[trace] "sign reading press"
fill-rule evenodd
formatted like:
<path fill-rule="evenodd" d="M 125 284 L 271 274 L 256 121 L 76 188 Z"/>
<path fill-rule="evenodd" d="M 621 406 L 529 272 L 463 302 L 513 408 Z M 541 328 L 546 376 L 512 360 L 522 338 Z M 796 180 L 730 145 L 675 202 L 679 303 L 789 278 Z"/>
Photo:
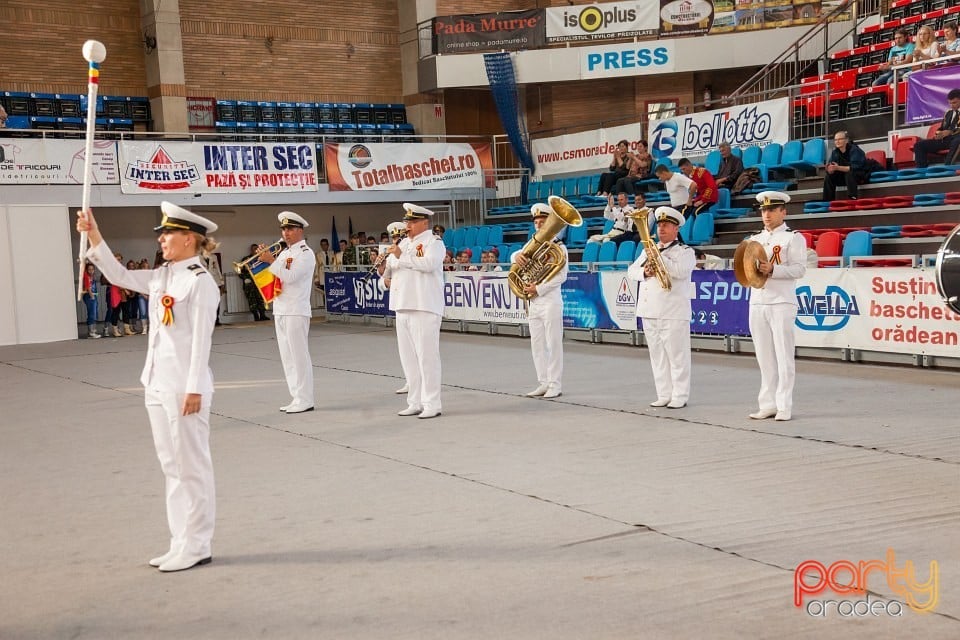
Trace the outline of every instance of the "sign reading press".
<path fill-rule="evenodd" d="M 765 145 L 772 142 L 785 143 L 789 140 L 789 98 L 783 98 L 657 120 L 651 119 L 649 123 L 649 150 L 655 161 L 705 155 L 718 147 L 719 143 L 725 141 L 736 147 L 744 148 L 753 145 Z"/>

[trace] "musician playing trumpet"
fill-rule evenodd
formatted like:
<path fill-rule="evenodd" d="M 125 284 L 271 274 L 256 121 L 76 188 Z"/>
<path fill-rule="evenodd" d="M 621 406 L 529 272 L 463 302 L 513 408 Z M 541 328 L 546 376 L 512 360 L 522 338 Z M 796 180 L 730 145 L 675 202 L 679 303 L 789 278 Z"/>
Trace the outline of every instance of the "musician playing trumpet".
<path fill-rule="evenodd" d="M 635 315 L 642 319 L 642 329 L 648 345 L 657 397 L 649 406 L 676 409 L 685 407 L 690 395 L 691 349 L 690 335 L 692 282 L 691 277 L 696 265 L 695 250 L 679 241 L 679 229 L 685 222 L 684 215 L 672 207 L 661 206 L 653 213 L 651 222 L 656 221 L 658 239 L 655 246 L 659 254 L 659 260 L 649 257 L 646 248 L 628 269 L 627 277 L 640 282 Z M 666 272 L 657 274 L 660 267 Z"/>
<path fill-rule="evenodd" d="M 390 289 L 393 281 L 393 270 L 389 265 L 388 258 L 391 254 L 389 250 L 384 252 L 380 259 L 375 263 L 377 272 L 380 277 L 378 281 L 378 285 L 381 291 L 386 291 Z M 406 224 L 403 222 L 393 222 L 388 225 L 387 231 L 395 246 L 406 236 Z M 404 379 L 404 384 L 395 391 L 397 395 L 409 393 L 409 385 Z M 440 238 L 443 236 L 436 236 Z"/>

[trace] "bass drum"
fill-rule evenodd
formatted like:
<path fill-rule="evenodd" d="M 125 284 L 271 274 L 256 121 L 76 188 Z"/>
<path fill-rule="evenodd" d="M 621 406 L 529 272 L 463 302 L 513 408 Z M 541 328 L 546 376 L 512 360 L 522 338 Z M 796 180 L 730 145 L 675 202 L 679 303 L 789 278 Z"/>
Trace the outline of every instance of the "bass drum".
<path fill-rule="evenodd" d="M 956 313 L 960 314 L 960 226 L 956 226 L 951 232 L 938 251 L 935 268 L 937 289 L 947 306 Z"/>

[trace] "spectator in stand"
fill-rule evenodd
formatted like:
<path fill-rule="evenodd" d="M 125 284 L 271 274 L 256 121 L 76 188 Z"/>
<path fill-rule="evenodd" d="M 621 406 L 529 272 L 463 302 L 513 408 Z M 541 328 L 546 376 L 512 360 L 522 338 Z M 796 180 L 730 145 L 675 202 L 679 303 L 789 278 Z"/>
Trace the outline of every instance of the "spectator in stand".
<path fill-rule="evenodd" d="M 628 164 L 630 155 L 628 150 L 630 145 L 627 140 L 621 140 L 616 146 L 612 154 L 612 158 L 608 172 L 601 174 L 599 186 L 598 196 L 609 196 L 613 191 L 613 187 L 619 179 L 627 176 L 629 169 Z"/>
<path fill-rule="evenodd" d="M 480 271 L 502 271 L 502 267 L 497 263 L 498 261 L 497 253 L 495 249 L 489 249 L 482 252 Z"/>
<path fill-rule="evenodd" d="M 631 239 L 636 239 L 637 235 L 634 231 L 633 219 L 627 216 L 635 211 L 629 203 L 626 193 L 620 191 L 617 195 L 617 201 L 615 205 L 613 195 L 608 196 L 608 203 L 604 211 L 604 218 L 614 221 L 613 227 L 607 232 L 591 236 L 589 240 L 595 242 L 604 242 L 611 241 L 618 245 L 622 242 Z"/>
<path fill-rule="evenodd" d="M 894 73 L 890 67 L 913 61 L 914 44 L 909 41 L 909 37 L 905 29 L 897 29 L 894 34 L 894 44 L 891 48 L 889 53 L 887 62 L 883 63 L 880 68 L 881 72 L 874 80 L 872 86 L 883 86 L 891 83 Z M 902 72 L 900 78 L 902 81 Z"/>
<path fill-rule="evenodd" d="M 697 185 L 694 181 L 682 174 L 673 172 L 670 168 L 663 164 L 659 164 L 655 170 L 656 177 L 663 182 L 670 199 L 670 206 L 678 210 L 686 216 L 686 211 L 696 198 L 697 190 Z"/>
<path fill-rule="evenodd" d="M 729 142 L 724 141 L 719 144 L 719 149 L 721 156 L 721 160 L 720 167 L 715 177 L 715 181 L 718 188 L 722 187 L 732 189 L 738 178 L 744 168 L 741 158 L 733 154 Z"/>
<path fill-rule="evenodd" d="M 923 70 L 924 66 L 922 63 L 934 60 L 940 56 L 940 44 L 937 40 L 934 30 L 929 25 L 924 25 L 918 31 L 913 53 L 913 62 L 921 63 L 916 65 L 910 70 L 903 74 L 904 79 L 915 71 Z"/>
<path fill-rule="evenodd" d="M 949 151 L 945 159 L 945 164 L 953 164 L 957 162 L 960 151 L 960 113 L 960 89 L 953 89 L 948 94 L 948 104 L 949 108 L 945 113 L 939 130 L 934 134 L 934 138 L 919 140 L 914 148 L 916 166 L 921 169 L 929 165 L 928 155 L 945 149 Z"/>
<path fill-rule="evenodd" d="M 359 234 L 354 234 L 350 236 L 350 243 L 342 251 L 343 255 L 342 260 L 342 265 L 355 265 L 360 264 L 360 247 L 361 239 Z"/>
<path fill-rule="evenodd" d="M 637 192 L 637 181 L 649 178 L 652 164 L 652 158 L 647 151 L 646 141 L 640 140 L 637 144 L 638 152 L 628 154 L 628 172 L 626 176 L 617 180 L 612 193 L 613 195 L 623 192 L 633 195 Z"/>
<path fill-rule="evenodd" d="M 388 233 L 386 232 L 382 232 L 380 238 L 379 242 L 383 244 L 391 244 L 391 241 Z"/>
<path fill-rule="evenodd" d="M 822 201 L 833 201 L 836 196 L 836 187 L 841 186 L 846 186 L 849 199 L 853 200 L 858 198 L 858 186 L 866 181 L 866 156 L 862 149 L 854 144 L 847 131 L 837 131 L 834 136 L 835 149 L 831 153 L 827 163 L 823 186 Z"/>
<path fill-rule="evenodd" d="M 477 270 L 477 267 L 471 264 L 472 256 L 473 254 L 471 249 L 462 249 L 457 257 L 457 262 L 459 266 L 459 270 L 468 271 L 473 271 Z"/>
<path fill-rule="evenodd" d="M 7 113 L 2 105 L 0 105 L 0 128 L 6 127 L 6 122 L 8 118 L 8 114 Z"/>
<path fill-rule="evenodd" d="M 89 338 L 97 339 L 103 337 L 96 330 L 96 326 L 98 311 L 98 302 L 97 298 L 98 288 L 95 265 L 91 263 L 87 263 L 85 267 L 85 272 L 83 277 L 82 294 L 82 299 L 86 308 L 86 322 Z"/>
<path fill-rule="evenodd" d="M 940 45 L 940 57 L 952 56 L 960 53 L 960 37 L 958 37 L 958 26 L 956 22 L 950 22 L 945 24 L 943 28 L 944 34 L 944 40 Z M 943 64 L 952 64 L 958 62 L 958 60 L 952 60 Z"/>
<path fill-rule="evenodd" d="M 438 224 L 433 227 L 433 234 L 442 240 L 445 232 L 445 227 Z"/>
<path fill-rule="evenodd" d="M 708 211 L 718 202 L 719 196 L 717 185 L 711 173 L 706 168 L 694 166 L 687 158 L 682 158 L 678 164 L 682 173 L 696 184 L 697 188 L 696 193 L 691 203 L 693 208 L 687 210 L 687 222 L 693 222 L 696 216 L 703 212 Z"/>
<path fill-rule="evenodd" d="M 446 251 L 443 260 L 443 267 L 442 267 L 444 271 L 453 271 L 457 268 L 455 266 L 454 253 L 452 249 L 446 249 Z"/>
<path fill-rule="evenodd" d="M 637 143 L 637 149 L 634 154 L 639 166 L 639 173 L 640 179 L 646 179 L 651 177 L 653 162 L 652 157 L 648 151 L 648 146 L 646 141 L 641 139 Z"/>
<path fill-rule="evenodd" d="M 707 254 L 703 251 L 698 249 L 695 250 L 696 262 L 696 269 L 701 270 L 720 270 L 724 269 L 725 265 L 724 259 L 712 254 Z"/>

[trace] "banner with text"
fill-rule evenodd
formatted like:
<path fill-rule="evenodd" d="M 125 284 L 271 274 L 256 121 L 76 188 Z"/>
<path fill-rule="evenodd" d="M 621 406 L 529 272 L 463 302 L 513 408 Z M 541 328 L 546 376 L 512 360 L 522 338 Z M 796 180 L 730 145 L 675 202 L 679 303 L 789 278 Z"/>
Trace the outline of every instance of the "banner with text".
<path fill-rule="evenodd" d="M 960 86 L 960 66 L 951 65 L 944 67 L 912 72 L 907 78 L 906 122 L 910 124 L 938 120 L 942 118 L 945 111 L 949 108 L 947 96 L 951 90 Z"/>
<path fill-rule="evenodd" d="M 509 324 L 526 324 L 527 320 L 522 300 L 516 297 L 508 285 L 507 272 L 474 272 L 444 272 L 444 298 L 445 302 L 444 319 L 451 319 L 482 322 L 493 322 Z"/>
<path fill-rule="evenodd" d="M 618 142 L 625 139 L 630 143 L 630 150 L 635 152 L 639 140 L 643 139 L 643 131 L 640 122 L 626 125 L 532 140 L 531 145 L 532 153 L 535 160 L 535 175 L 542 176 L 578 172 L 605 171 L 612 161 L 612 154 Z"/>
<path fill-rule="evenodd" d="M 674 71 L 676 66 L 675 43 L 669 39 L 665 41 L 650 41 L 589 47 L 578 47 L 581 79 L 607 78 L 669 73 Z"/>
<path fill-rule="evenodd" d="M 0 184 L 42 185 L 49 184 L 83 184 L 85 140 L 25 139 L 4 138 L 0 143 Z M 94 143 L 92 169 L 92 184 L 119 184 L 116 142 L 97 139 Z"/>
<path fill-rule="evenodd" d="M 121 189 L 123 193 L 231 193 L 317 191 L 316 157 L 314 144 L 288 143 L 209 143 L 120 141 Z"/>
<path fill-rule="evenodd" d="M 365 281 L 365 272 L 325 272 L 324 278 L 327 313 L 355 314 L 385 316 L 391 316 L 395 314 L 389 310 L 389 292 L 381 290 L 376 276 Z"/>
<path fill-rule="evenodd" d="M 471 53 L 482 51 L 531 49 L 545 46 L 544 25 L 544 14 L 542 10 L 533 9 L 522 11 L 435 17 L 432 24 L 433 54 Z"/>
<path fill-rule="evenodd" d="M 727 141 L 733 146 L 743 148 L 753 145 L 765 145 L 771 142 L 784 143 L 789 142 L 790 103 L 788 98 L 772 100 L 730 107 L 664 119 L 650 119 L 648 132 L 649 150 L 655 161 L 670 159 L 677 160 L 685 156 L 702 156 L 717 148 L 720 142 Z"/>
<path fill-rule="evenodd" d="M 638 36 L 657 35 L 659 24 L 656 4 L 648 1 L 636 0 L 631 2 L 608 2 L 601 5 L 582 5 L 546 8 L 546 38 L 548 42 L 587 41 L 628 38 Z"/>
<path fill-rule="evenodd" d="M 489 144 L 446 143 L 423 143 L 411 144 L 378 143 L 374 144 L 324 144 L 324 159 L 330 191 L 346 191 L 420 189 L 479 188 L 484 186 L 485 171 L 492 176 L 492 158 Z"/>
<path fill-rule="evenodd" d="M 660 0 L 659 4 L 660 32 L 660 38 L 706 35 L 712 26 L 714 11 L 714 6 L 712 0 Z M 652 3 L 655 7 L 658 3 Z"/>
<path fill-rule="evenodd" d="M 886 268 L 882 269 L 811 269 L 798 284 L 797 295 L 799 306 L 796 327 L 797 344 L 801 346 L 850 348 L 882 352 L 957 356 L 960 337 L 960 316 L 946 306 L 937 292 L 933 269 Z"/>

